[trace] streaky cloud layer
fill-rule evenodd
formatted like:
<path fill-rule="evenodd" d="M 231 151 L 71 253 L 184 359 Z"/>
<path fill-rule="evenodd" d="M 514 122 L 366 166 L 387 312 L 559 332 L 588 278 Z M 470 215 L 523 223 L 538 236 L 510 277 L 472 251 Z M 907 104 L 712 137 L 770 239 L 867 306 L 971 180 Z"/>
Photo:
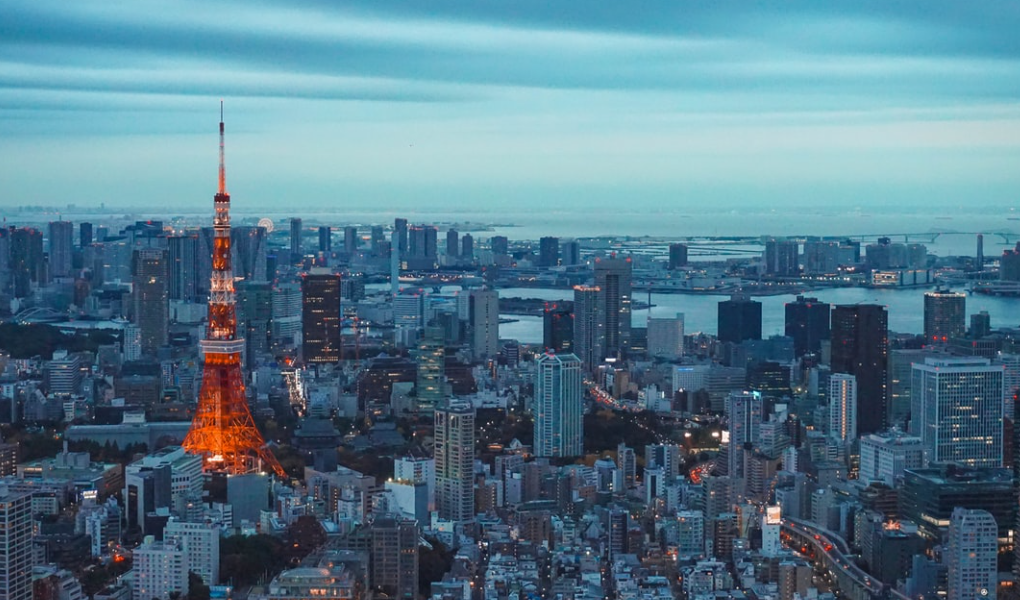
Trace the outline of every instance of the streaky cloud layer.
<path fill-rule="evenodd" d="M 478 201 L 536 208 L 552 202 L 609 210 L 623 202 L 631 209 L 714 202 L 774 204 L 837 202 L 957 205 L 976 194 L 988 206 L 1009 206 L 1020 186 L 1020 5 L 1003 0 L 970 4 L 949 1 L 828 3 L 662 2 L 331 2 L 323 1 L 130 2 L 9 0 L 0 6 L 0 149 L 9 159 L 0 164 L 0 204 L 127 204 L 141 186 L 154 201 L 197 207 L 208 194 L 209 133 L 218 98 L 227 98 L 235 192 L 254 208 L 298 201 L 311 206 L 469 206 Z M 130 164 L 130 176 L 111 177 L 111 169 Z"/>

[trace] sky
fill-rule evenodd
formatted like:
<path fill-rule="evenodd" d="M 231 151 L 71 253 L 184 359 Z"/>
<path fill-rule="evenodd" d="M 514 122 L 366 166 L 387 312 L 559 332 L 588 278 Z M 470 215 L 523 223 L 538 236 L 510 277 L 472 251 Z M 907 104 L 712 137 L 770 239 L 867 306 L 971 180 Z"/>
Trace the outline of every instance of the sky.
<path fill-rule="evenodd" d="M 225 100 L 228 188 L 241 211 L 352 210 L 540 211 L 552 206 L 569 211 L 689 211 L 716 206 L 793 208 L 810 205 L 1006 211 L 1020 199 L 1020 7 L 1016 0 L 899 2 L 892 0 L 846 2 L 519 0 L 344 0 L 235 1 L 5 0 L 0 5 L 0 211 L 22 205 L 121 207 L 137 210 L 206 210 L 216 186 L 218 102 Z"/>

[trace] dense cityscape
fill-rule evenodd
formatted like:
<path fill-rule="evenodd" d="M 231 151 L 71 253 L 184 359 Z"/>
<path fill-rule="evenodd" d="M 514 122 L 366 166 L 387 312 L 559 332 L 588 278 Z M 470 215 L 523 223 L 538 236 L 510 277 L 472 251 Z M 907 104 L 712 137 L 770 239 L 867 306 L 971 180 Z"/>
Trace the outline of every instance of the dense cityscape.
<path fill-rule="evenodd" d="M 1016 0 L 697 1 L 199 0 L 2 0 L 0 12 L 0 600 L 1020 600 L 1020 11 Z"/>
<path fill-rule="evenodd" d="M 972 256 L 935 256 L 920 242 L 815 237 L 742 240 L 735 256 L 726 254 L 734 240 L 519 239 L 398 218 L 391 224 L 307 223 L 295 215 L 281 232 L 266 218 L 253 225 L 232 225 L 221 120 L 219 186 L 208 219 L 51 221 L 47 210 L 0 230 L 0 368 L 2 597 L 14 600 L 314 599 L 429 598 L 436 600 L 615 599 L 976 598 L 1011 594 L 1020 561 L 1013 559 L 1017 524 L 1015 409 L 1020 377 L 1020 311 L 967 313 L 968 298 L 995 293 L 1014 303 L 1020 287 L 1020 246 L 986 258 L 980 233 Z M 887 306 L 867 303 L 832 305 L 802 292 L 847 287 L 922 290 L 923 332 L 891 332 Z M 651 308 L 652 292 L 716 296 L 717 330 L 688 331 L 683 312 L 637 320 L 634 311 Z M 763 335 L 761 296 L 786 294 L 783 335 Z M 499 333 L 517 315 L 541 316 L 541 342 L 523 343 Z M 572 291 L 572 300 L 550 301 L 500 292 L 546 288 Z"/>

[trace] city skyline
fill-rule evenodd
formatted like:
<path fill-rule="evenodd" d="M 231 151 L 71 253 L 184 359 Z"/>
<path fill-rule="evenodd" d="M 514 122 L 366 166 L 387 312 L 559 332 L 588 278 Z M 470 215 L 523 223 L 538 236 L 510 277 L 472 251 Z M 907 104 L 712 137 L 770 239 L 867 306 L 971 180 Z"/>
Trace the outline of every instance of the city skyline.
<path fill-rule="evenodd" d="M 950 1 L 920 8 L 896 2 L 833 7 L 802 3 L 749 9 L 723 4 L 650 5 L 642 11 L 606 6 L 494 5 L 355 3 L 340 8 L 324 3 L 242 5 L 169 5 L 144 14 L 90 2 L 65 5 L 13 2 L 0 9 L 5 57 L 0 149 L 8 158 L 0 173 L 7 184 L 0 207 L 36 204 L 131 207 L 140 190 L 153 203 L 200 209 L 207 193 L 209 152 L 204 136 L 222 97 L 234 128 L 234 194 L 254 211 L 297 196 L 310 207 L 405 209 L 425 205 L 454 211 L 484 202 L 499 205 L 610 208 L 625 200 L 630 208 L 699 207 L 703 202 L 780 207 L 817 201 L 869 207 L 972 204 L 1005 209 L 1014 196 L 1020 124 L 1018 51 L 1011 37 L 1020 16 L 1005 2 L 963 8 Z"/>

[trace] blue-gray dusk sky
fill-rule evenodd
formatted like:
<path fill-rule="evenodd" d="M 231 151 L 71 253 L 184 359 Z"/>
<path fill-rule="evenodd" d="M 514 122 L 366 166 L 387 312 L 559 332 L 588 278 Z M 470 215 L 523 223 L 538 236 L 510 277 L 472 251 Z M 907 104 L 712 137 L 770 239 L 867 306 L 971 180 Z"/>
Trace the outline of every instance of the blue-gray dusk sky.
<path fill-rule="evenodd" d="M 347 207 L 353 210 L 502 207 L 588 206 L 595 210 L 714 206 L 901 205 L 1009 209 L 1020 196 L 1020 3 L 1014 0 L 802 2 L 697 1 L 627 2 L 548 0 L 267 1 L 6 0 L 0 4 L 0 209 L 27 204 L 99 206 L 180 210 L 207 207 L 215 186 L 218 99 L 226 99 L 228 185 L 235 200 L 254 210 Z"/>

